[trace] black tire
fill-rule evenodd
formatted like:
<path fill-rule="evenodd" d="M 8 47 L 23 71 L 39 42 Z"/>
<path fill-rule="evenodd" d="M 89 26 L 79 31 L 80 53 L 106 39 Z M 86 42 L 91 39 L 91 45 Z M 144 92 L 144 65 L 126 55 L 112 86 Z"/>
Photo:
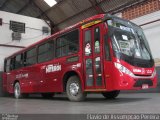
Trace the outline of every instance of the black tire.
<path fill-rule="evenodd" d="M 68 79 L 67 83 L 66 88 L 67 95 L 69 100 L 72 101 L 78 102 L 81 101 L 85 100 L 87 94 L 84 92 L 82 90 L 81 84 L 79 78 L 76 76 L 72 76 Z"/>
<path fill-rule="evenodd" d="M 22 93 L 21 92 L 21 88 L 19 82 L 16 82 L 14 85 L 14 97 L 17 99 L 19 99 L 23 97 Z"/>
<path fill-rule="evenodd" d="M 53 93 L 41 93 L 41 95 L 42 97 L 47 99 L 52 98 L 53 98 L 55 94 Z"/>
<path fill-rule="evenodd" d="M 29 94 L 27 93 L 21 93 L 21 88 L 19 82 L 16 82 L 14 85 L 14 96 L 16 99 L 27 98 L 29 97 Z"/>
<path fill-rule="evenodd" d="M 120 91 L 118 90 L 114 90 L 116 91 L 107 92 L 103 92 L 102 95 L 107 99 L 114 99 L 119 95 Z"/>

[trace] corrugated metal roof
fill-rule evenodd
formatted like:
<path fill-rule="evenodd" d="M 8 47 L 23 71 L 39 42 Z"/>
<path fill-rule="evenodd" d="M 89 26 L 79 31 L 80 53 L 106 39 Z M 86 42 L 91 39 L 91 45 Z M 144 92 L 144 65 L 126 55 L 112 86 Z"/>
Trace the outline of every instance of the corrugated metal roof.
<path fill-rule="evenodd" d="M 29 16 L 33 17 L 38 16 L 36 15 L 42 13 L 38 10 L 40 9 L 35 8 L 33 5 L 28 6 L 26 9 L 24 9 L 26 10 L 21 12 L 22 15 L 26 15 L 27 14 Z"/>
<path fill-rule="evenodd" d="M 106 12 L 114 11 L 114 10 L 119 8 L 123 6 L 124 8 L 126 5 L 133 4 L 131 3 L 138 1 L 136 0 L 110 0 L 110 2 L 104 1 L 104 2 L 100 4 L 100 7 Z"/>
<path fill-rule="evenodd" d="M 106 12 L 112 10 L 113 10 L 118 7 L 122 5 L 127 3 L 129 0 L 108 0 L 111 2 L 105 1 L 104 2 L 100 4 L 100 7 Z"/>
<path fill-rule="evenodd" d="M 0 8 L 2 6 L 5 1 L 6 0 L 1 0 L 0 3 Z"/>
<path fill-rule="evenodd" d="M 50 10 L 47 14 L 54 22 L 56 24 L 57 24 L 63 21 L 68 18 L 68 17 L 73 16 L 82 11 L 90 7 L 91 7 L 91 5 L 88 1 L 84 0 L 69 0 L 67 1 L 68 0 L 61 2 L 58 6 L 52 7 L 54 8 Z M 86 2 L 86 4 L 82 4 L 84 3 Z"/>
<path fill-rule="evenodd" d="M 35 0 L 35 3 L 44 11 L 48 10 L 50 7 L 43 1 L 45 0 Z"/>
<path fill-rule="evenodd" d="M 113 12 L 113 11 L 126 6 L 124 5 L 133 4 L 131 3 L 138 1 L 136 0 L 55 0 L 59 3 L 52 7 L 50 7 L 43 1 L 45 0 L 0 0 L 0 10 L 1 10 L 18 14 L 34 17 L 46 19 L 46 21 L 50 21 L 52 25 L 52 26 L 62 29 L 79 21 L 86 18 L 99 13 L 104 12 Z M 138 0 L 140 1 L 142 0 Z"/>

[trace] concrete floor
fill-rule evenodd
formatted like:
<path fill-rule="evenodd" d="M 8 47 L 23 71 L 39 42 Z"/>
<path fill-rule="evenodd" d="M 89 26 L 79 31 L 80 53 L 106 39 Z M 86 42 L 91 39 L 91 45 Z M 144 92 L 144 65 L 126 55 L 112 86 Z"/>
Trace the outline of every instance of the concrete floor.
<path fill-rule="evenodd" d="M 52 99 L 44 99 L 38 96 L 34 96 L 30 97 L 27 99 L 21 99 L 17 100 L 12 97 L 1 97 L 0 100 L 0 113 L 25 114 L 78 114 L 99 113 L 103 113 L 107 114 L 118 113 L 160 113 L 160 93 L 123 93 L 119 95 L 117 99 L 113 100 L 106 100 L 102 95 L 98 94 L 89 94 L 87 98 L 84 102 L 71 102 L 63 95 L 57 95 Z"/>

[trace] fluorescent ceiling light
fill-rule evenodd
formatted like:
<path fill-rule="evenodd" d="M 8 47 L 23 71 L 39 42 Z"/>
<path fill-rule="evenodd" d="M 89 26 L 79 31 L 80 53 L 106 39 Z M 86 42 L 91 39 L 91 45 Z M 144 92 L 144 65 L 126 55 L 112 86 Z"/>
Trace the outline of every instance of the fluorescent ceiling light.
<path fill-rule="evenodd" d="M 54 0 L 44 0 L 51 8 L 53 6 L 58 3 Z"/>

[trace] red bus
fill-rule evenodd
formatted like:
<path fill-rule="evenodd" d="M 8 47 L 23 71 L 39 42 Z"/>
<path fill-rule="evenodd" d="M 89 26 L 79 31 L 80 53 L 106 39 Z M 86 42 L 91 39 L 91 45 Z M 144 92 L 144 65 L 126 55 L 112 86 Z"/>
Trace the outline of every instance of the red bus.
<path fill-rule="evenodd" d="M 116 98 L 121 90 L 137 90 L 157 87 L 157 77 L 153 58 L 147 41 L 142 29 L 138 26 L 131 22 L 108 14 L 98 14 L 100 15 L 93 16 L 48 37 L 6 58 L 4 64 L 3 85 L 3 89 L 8 92 L 14 94 L 15 98 L 25 97 L 32 93 L 41 93 L 43 97 L 53 97 L 56 92 L 66 92 L 70 101 L 80 101 L 84 100 L 88 92 L 98 92 L 107 98 Z"/>

